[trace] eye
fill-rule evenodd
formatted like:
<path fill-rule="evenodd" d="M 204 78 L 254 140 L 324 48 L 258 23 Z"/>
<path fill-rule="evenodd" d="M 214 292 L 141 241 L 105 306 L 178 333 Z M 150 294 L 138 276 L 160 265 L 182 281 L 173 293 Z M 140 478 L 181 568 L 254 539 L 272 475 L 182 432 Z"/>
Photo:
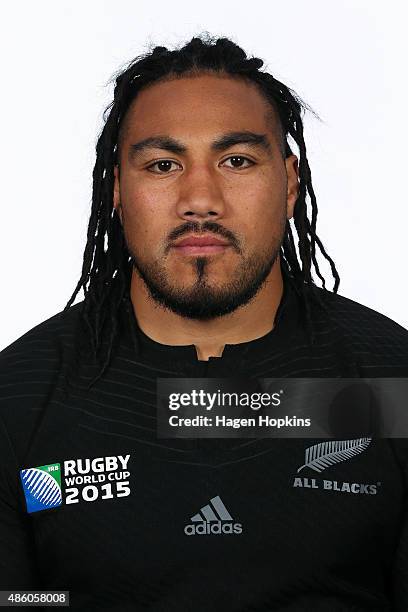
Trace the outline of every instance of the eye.
<path fill-rule="evenodd" d="M 149 165 L 146 169 L 151 172 L 161 174 L 165 174 L 170 172 L 172 168 L 172 165 L 181 166 L 175 162 L 171 160 L 163 159 L 164 160 L 159 160 Z M 256 163 L 244 156 L 238 155 L 234 155 L 224 160 L 223 164 L 227 161 L 231 161 L 232 165 L 230 168 L 235 169 L 247 168 Z M 243 165 L 242 162 L 247 162 L 247 165 Z"/>
<path fill-rule="evenodd" d="M 173 161 L 164 159 L 165 160 L 160 160 L 153 163 L 149 166 L 146 169 L 152 172 L 163 174 L 168 173 L 171 169 L 171 165 L 174 164 L 181 166 L 180 165 Z M 155 167 L 156 167 L 158 168 L 159 172 L 151 169 Z"/>
<path fill-rule="evenodd" d="M 246 168 L 255 163 L 251 160 L 243 156 L 239 155 L 233 155 L 235 156 L 231 156 L 224 161 L 232 160 L 231 161 L 233 165 L 228 167 L 236 169 L 245 168 Z M 244 166 L 240 163 L 243 161 L 249 162 L 249 166 Z"/>

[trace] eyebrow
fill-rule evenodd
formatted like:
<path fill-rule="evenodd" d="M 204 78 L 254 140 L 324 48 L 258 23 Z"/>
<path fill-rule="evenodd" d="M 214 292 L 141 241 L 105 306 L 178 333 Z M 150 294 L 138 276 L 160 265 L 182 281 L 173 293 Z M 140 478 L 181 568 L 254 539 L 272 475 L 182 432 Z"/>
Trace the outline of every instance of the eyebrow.
<path fill-rule="evenodd" d="M 261 148 L 266 152 L 271 153 L 271 145 L 266 134 L 262 134 L 249 131 L 235 131 L 226 133 L 212 142 L 210 147 L 212 151 L 220 152 L 238 144 L 246 144 L 255 148 Z M 169 136 L 163 135 L 150 137 L 130 145 L 129 150 L 129 160 L 132 160 L 143 152 L 151 148 L 156 148 L 165 150 L 175 154 L 182 154 L 188 152 L 188 147 L 181 142 Z"/>

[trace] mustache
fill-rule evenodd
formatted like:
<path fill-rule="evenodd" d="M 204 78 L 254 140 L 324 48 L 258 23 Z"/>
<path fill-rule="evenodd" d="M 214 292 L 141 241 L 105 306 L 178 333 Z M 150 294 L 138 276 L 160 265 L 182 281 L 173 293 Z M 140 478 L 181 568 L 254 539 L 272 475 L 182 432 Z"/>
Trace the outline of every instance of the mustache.
<path fill-rule="evenodd" d="M 195 234 L 193 233 L 202 234 L 208 232 L 221 237 L 230 242 L 232 246 L 238 247 L 238 243 L 236 237 L 227 229 L 214 222 L 208 221 L 202 224 L 193 221 L 182 225 L 172 231 L 169 237 L 169 241 L 171 242 L 187 234 Z"/>

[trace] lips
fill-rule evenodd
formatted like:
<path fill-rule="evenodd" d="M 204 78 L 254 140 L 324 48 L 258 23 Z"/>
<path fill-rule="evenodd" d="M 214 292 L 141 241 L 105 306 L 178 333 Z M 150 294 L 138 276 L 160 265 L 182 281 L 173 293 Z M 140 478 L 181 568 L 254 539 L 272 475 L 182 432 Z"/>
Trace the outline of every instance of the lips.
<path fill-rule="evenodd" d="M 179 242 L 174 245 L 175 247 L 186 246 L 194 246 L 198 247 L 205 246 L 225 246 L 229 245 L 229 242 L 212 236 L 205 236 L 201 237 L 195 236 L 191 236 L 183 239 Z"/>

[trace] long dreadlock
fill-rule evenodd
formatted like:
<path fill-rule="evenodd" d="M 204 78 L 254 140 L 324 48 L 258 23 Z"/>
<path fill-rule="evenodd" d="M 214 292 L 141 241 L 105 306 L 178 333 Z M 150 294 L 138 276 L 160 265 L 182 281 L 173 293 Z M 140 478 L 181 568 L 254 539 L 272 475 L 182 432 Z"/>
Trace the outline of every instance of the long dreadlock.
<path fill-rule="evenodd" d="M 301 114 L 306 110 L 318 115 L 292 90 L 268 73 L 260 70 L 264 62 L 256 57 L 248 58 L 243 49 L 227 38 L 201 37 L 193 38 L 183 46 L 172 51 L 163 46 L 156 46 L 152 51 L 137 57 L 112 77 L 116 79 L 113 100 L 106 108 L 103 114 L 104 125 L 96 144 L 96 161 L 93 172 L 92 207 L 89 222 L 81 276 L 73 293 L 63 311 L 64 316 L 82 287 L 84 294 L 79 317 L 82 327 L 76 334 L 76 363 L 79 364 L 90 340 L 94 359 L 101 351 L 101 366 L 97 375 L 89 384 L 88 388 L 103 374 L 110 361 L 118 330 L 118 310 L 124 297 L 129 291 L 132 268 L 131 258 L 126 247 L 122 226 L 113 205 L 114 166 L 118 164 L 123 121 L 130 104 L 145 86 L 165 79 L 214 72 L 247 79 L 256 84 L 278 116 L 282 155 L 286 157 L 293 154 L 286 138 L 291 136 L 299 148 L 299 193 L 293 217 L 298 239 L 299 261 L 290 222 L 286 221 L 285 235 L 280 250 L 282 266 L 292 284 L 303 301 L 310 341 L 314 341 L 311 319 L 311 300 L 316 299 L 324 307 L 323 303 L 312 278 L 312 265 L 325 288 L 325 283 L 316 258 L 316 244 L 329 263 L 335 281 L 333 292 L 337 292 L 340 279 L 334 264 L 316 233 L 317 203 L 312 185 L 310 168 L 307 159 Z M 313 215 L 309 221 L 306 199 L 309 193 Z"/>

